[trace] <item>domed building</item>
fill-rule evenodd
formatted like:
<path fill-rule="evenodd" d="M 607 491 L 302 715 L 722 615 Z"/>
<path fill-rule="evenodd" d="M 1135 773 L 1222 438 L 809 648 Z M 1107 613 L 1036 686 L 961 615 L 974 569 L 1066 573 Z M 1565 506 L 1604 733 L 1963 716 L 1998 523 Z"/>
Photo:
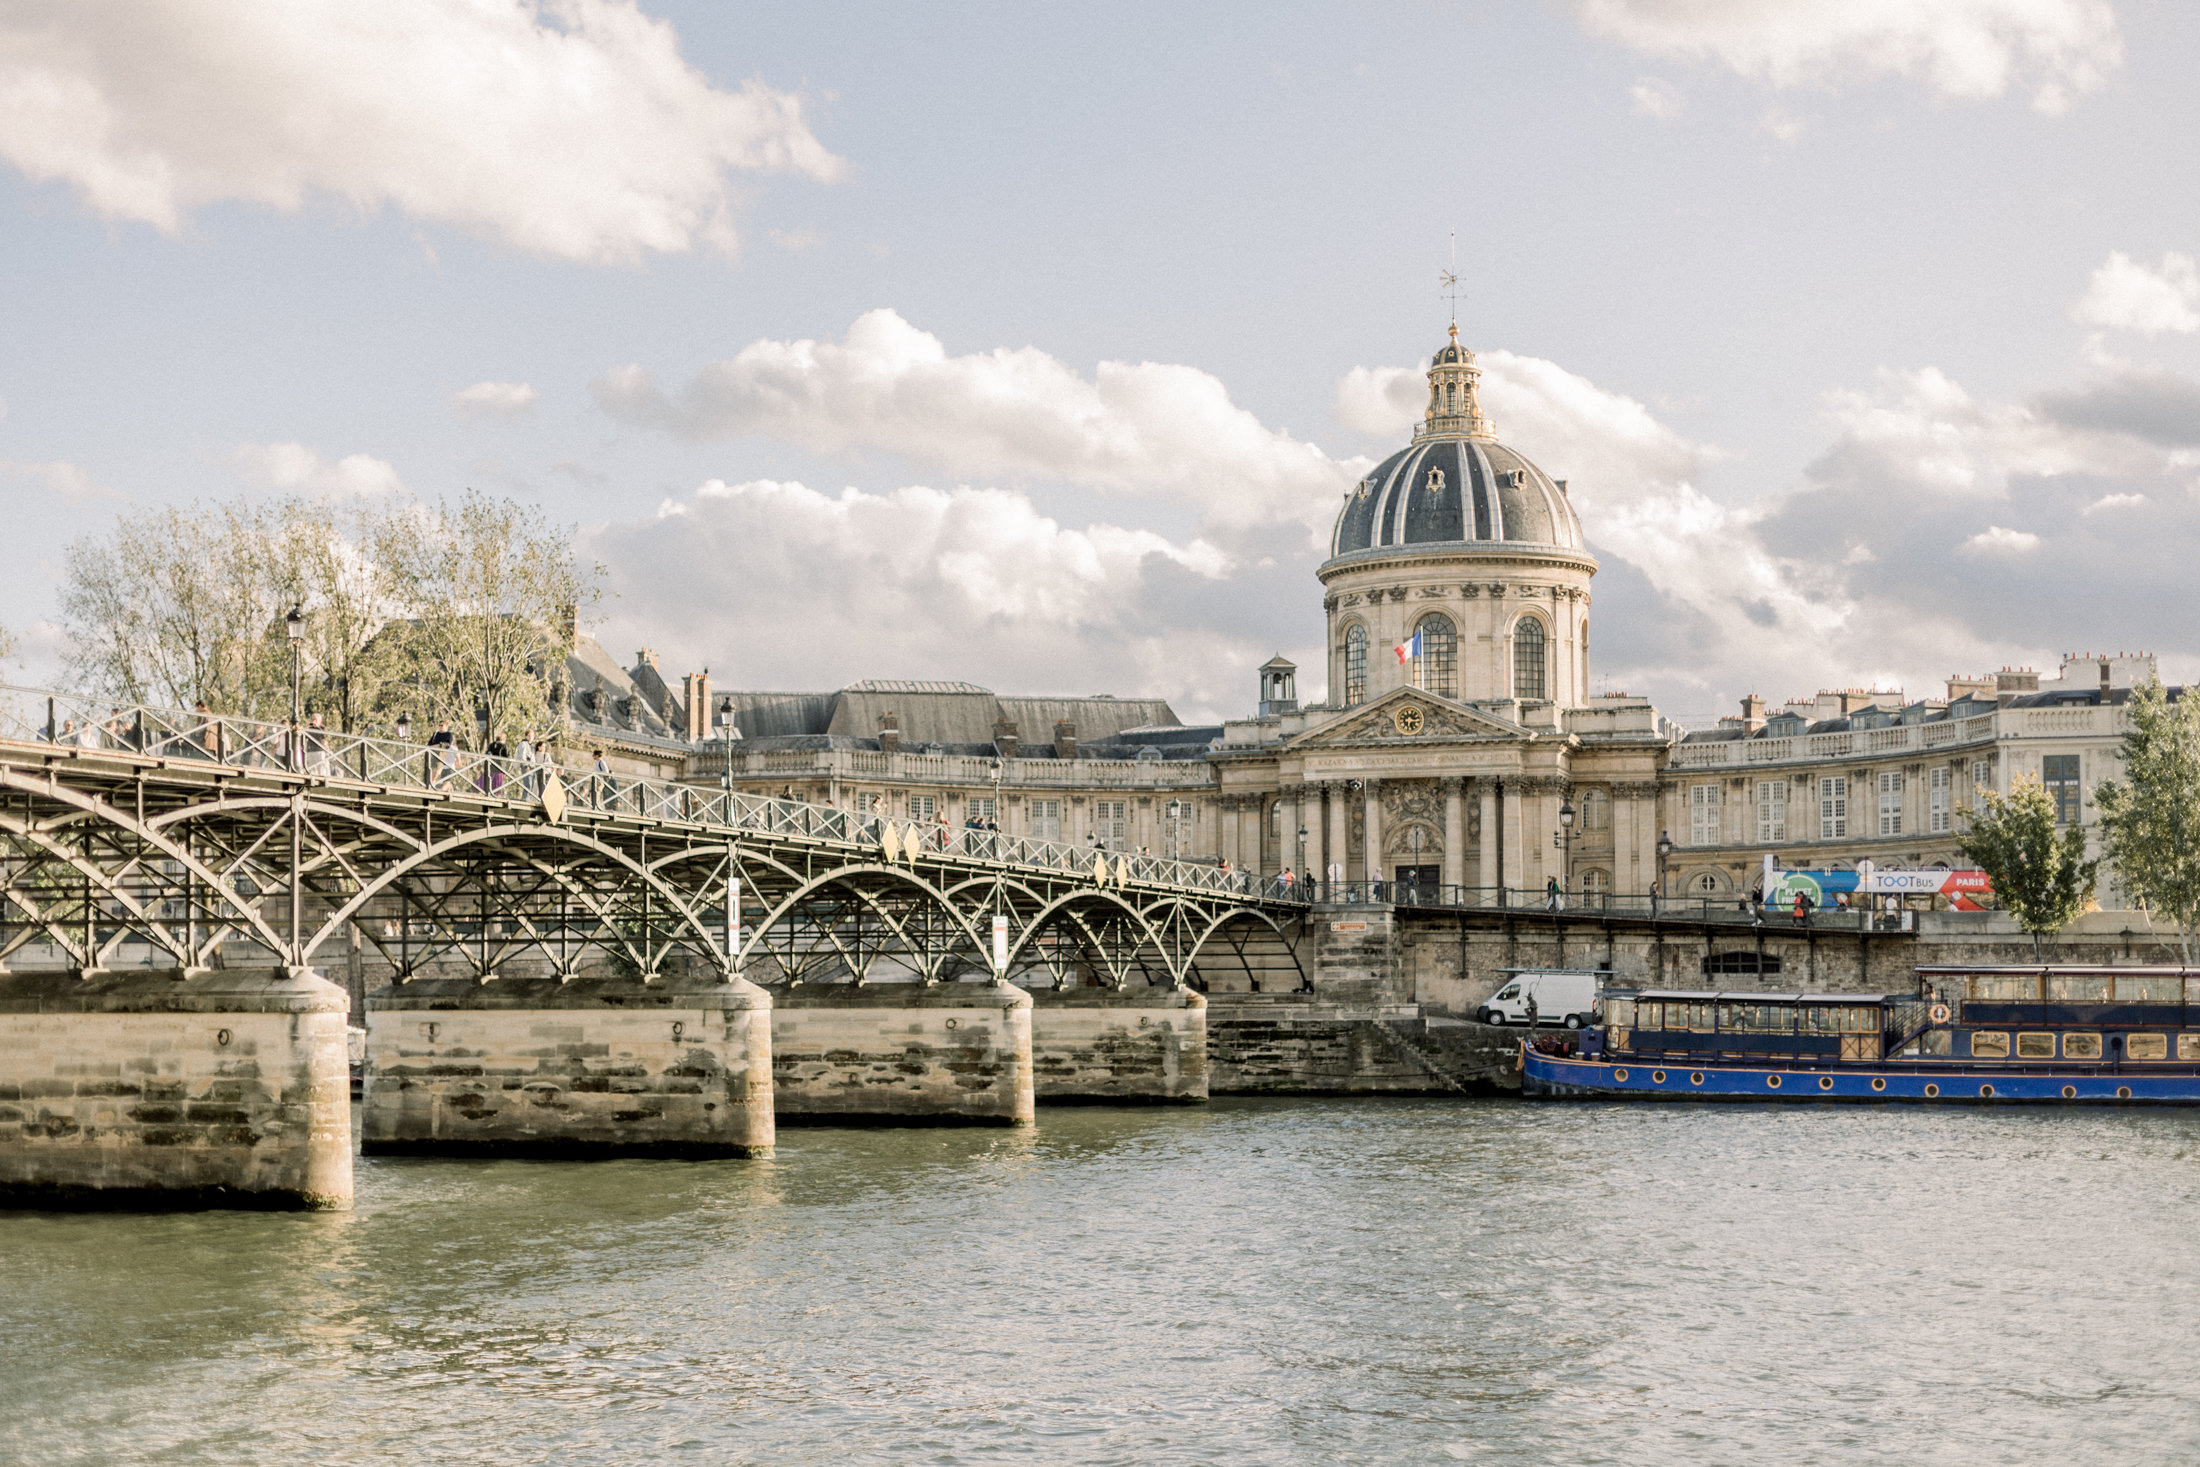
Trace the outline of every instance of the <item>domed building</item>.
<path fill-rule="evenodd" d="M 1428 408 L 1411 441 L 1346 491 L 1318 577 L 1325 588 L 1327 700 L 1302 709 L 1293 697 L 1296 668 L 1279 660 L 1262 669 L 1261 717 L 1228 725 L 1219 749 L 1223 858 L 1262 870 L 1292 869 L 1324 880 L 1509 888 L 1526 896 L 1557 876 L 1573 890 L 1644 891 L 1656 877 L 1657 771 L 1669 734 L 1645 698 L 1589 696 L 1591 582 L 1597 570 L 1565 483 L 1499 440 L 1479 401 L 1480 369 L 1454 328 L 1430 364 Z"/>

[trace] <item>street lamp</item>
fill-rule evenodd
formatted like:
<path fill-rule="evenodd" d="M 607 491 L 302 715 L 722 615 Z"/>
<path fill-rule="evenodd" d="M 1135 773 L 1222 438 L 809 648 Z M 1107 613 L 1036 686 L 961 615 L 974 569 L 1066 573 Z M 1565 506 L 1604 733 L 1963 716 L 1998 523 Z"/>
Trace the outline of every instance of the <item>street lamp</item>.
<path fill-rule="evenodd" d="M 729 697 L 722 701 L 715 717 L 723 752 L 722 778 L 723 788 L 728 797 L 727 805 L 729 821 L 731 817 L 732 740 L 739 737 L 739 729 L 735 726 L 733 700 Z"/>
<path fill-rule="evenodd" d="M 396 721 L 395 730 L 396 737 L 399 742 L 409 742 L 411 734 L 412 720 L 408 711 L 399 715 Z"/>
<path fill-rule="evenodd" d="M 1309 828 L 1302 824 L 1297 830 L 1298 851 L 1297 868 L 1300 874 L 1299 879 L 1303 883 L 1308 880 L 1309 874 L 1306 869 L 1306 848 L 1309 836 Z"/>
<path fill-rule="evenodd" d="M 1565 902 L 1565 895 L 1570 889 L 1570 847 L 1575 834 L 1573 828 L 1576 812 L 1569 799 L 1563 799 L 1557 814 L 1562 829 L 1554 834 L 1554 844 L 1562 851 L 1561 881 L 1561 903 Z"/>
<path fill-rule="evenodd" d="M 1656 909 L 1658 896 L 1663 892 L 1666 878 L 1667 864 L 1675 845 L 1668 832 L 1662 831 L 1656 846 L 1658 861 L 1658 872 L 1653 894 L 1653 913 Z"/>
<path fill-rule="evenodd" d="M 300 721 L 302 672 L 302 645 L 305 632 L 305 620 L 301 606 L 294 605 L 285 618 L 285 626 L 293 662 L 291 709 L 290 721 L 294 726 Z"/>

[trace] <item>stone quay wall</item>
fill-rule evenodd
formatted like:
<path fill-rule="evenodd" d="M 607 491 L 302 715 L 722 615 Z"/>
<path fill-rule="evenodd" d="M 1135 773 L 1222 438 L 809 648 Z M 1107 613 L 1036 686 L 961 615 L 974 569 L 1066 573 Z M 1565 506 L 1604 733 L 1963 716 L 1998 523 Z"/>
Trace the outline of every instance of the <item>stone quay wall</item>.
<path fill-rule="evenodd" d="M 350 1207 L 353 1192 L 346 1029 L 347 997 L 341 989 L 306 971 L 277 968 L 201 972 L 138 970 L 78 975 L 64 970 L 0 975 L 0 1203 L 41 1206 L 209 1206 L 313 1209 Z"/>
<path fill-rule="evenodd" d="M 1034 1122 L 1033 999 L 1019 987 L 987 981 L 972 983 L 792 984 L 772 988 L 772 1057 L 777 1114 L 781 1123 L 845 1123 L 1027 1125 Z"/>
<path fill-rule="evenodd" d="M 1032 1054 L 1035 1098 L 1038 1103 L 1195 1103 L 1209 1098 L 1207 1000 L 1191 990 L 1139 985 L 1129 988 L 1031 989 Z"/>
<path fill-rule="evenodd" d="M 567 1156 L 769 1156 L 775 1143 L 770 997 L 754 984 L 699 975 L 646 982 L 632 977 L 585 978 L 562 984 L 553 979 L 420 979 L 379 988 L 369 995 L 362 1142 L 368 1152 Z"/>

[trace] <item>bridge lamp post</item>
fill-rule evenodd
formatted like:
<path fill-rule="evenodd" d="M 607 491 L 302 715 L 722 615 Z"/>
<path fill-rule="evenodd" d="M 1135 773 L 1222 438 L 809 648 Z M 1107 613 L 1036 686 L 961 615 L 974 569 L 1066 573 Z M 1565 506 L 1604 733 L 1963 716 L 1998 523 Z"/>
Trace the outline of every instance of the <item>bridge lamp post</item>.
<path fill-rule="evenodd" d="M 1296 832 L 1298 847 L 1297 867 L 1301 884 L 1309 883 L 1311 878 L 1306 866 L 1306 849 L 1309 837 L 1309 828 L 1303 824 L 1298 827 Z M 1310 885 L 1308 900 L 1314 900 L 1313 889 Z"/>
<path fill-rule="evenodd" d="M 1668 832 L 1662 831 L 1656 846 L 1658 862 L 1656 893 L 1663 893 L 1667 875 L 1667 865 L 1674 847 L 1673 843 Z M 1657 903 L 1654 896 L 1653 905 L 1653 914 L 1656 910 Z"/>
<path fill-rule="evenodd" d="M 732 742 L 738 731 L 734 723 L 733 700 L 729 697 L 722 701 L 716 715 L 716 721 L 723 754 L 723 788 L 726 795 L 727 820 L 731 823 L 733 814 L 731 798 L 732 788 L 731 774 Z"/>
<path fill-rule="evenodd" d="M 1568 799 L 1563 799 L 1558 811 L 1561 829 L 1554 834 L 1554 844 L 1560 848 L 1562 855 L 1561 878 L 1561 899 L 1563 903 L 1570 888 L 1570 867 L 1571 843 L 1575 834 L 1573 828 L 1577 812 Z"/>
<path fill-rule="evenodd" d="M 294 605 L 285 618 L 285 626 L 293 664 L 290 721 L 294 725 L 300 721 L 302 684 L 302 645 L 305 632 L 305 619 L 300 605 Z"/>

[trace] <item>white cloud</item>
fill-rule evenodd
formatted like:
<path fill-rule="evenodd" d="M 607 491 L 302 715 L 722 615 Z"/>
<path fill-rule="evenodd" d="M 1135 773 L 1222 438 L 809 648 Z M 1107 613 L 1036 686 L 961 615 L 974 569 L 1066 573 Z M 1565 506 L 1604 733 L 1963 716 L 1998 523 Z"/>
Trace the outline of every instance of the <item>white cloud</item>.
<path fill-rule="evenodd" d="M 2200 329 L 2200 271 L 2191 255 L 2168 251 L 2158 267 L 2148 267 L 2117 250 L 2090 276 L 2085 292 L 2072 307 L 2072 317 L 2082 323 L 2148 334 L 2167 332 L 2189 333 Z"/>
<path fill-rule="evenodd" d="M 2004 526 L 1994 525 L 1964 541 L 1960 548 L 1967 553 L 1978 555 L 2022 556 L 2037 550 L 2041 543 L 2041 537 L 2035 533 L 2010 529 Z"/>
<path fill-rule="evenodd" d="M 531 408 L 537 399 L 537 391 L 531 384 L 483 380 L 454 393 L 451 401 L 453 409 L 459 416 L 469 418 L 517 416 Z"/>
<path fill-rule="evenodd" d="M 350 454 L 332 463 L 310 448 L 295 442 L 283 442 L 260 445 L 245 444 L 228 456 L 249 484 L 274 490 L 364 496 L 405 493 L 405 487 L 391 464 L 362 453 Z"/>
<path fill-rule="evenodd" d="M 1636 108 L 1641 113 L 1662 121 L 1669 121 L 1679 116 L 1683 109 L 1684 101 L 1680 91 L 1670 83 L 1658 77 L 1644 77 L 1636 82 L 1631 89 L 1631 95 Z"/>
<path fill-rule="evenodd" d="M 29 479 L 42 484 L 49 493 L 65 501 L 76 502 L 85 500 L 116 497 L 113 491 L 97 483 L 83 470 L 75 464 L 61 461 L 27 462 L 0 460 L 0 475 Z"/>
<path fill-rule="evenodd" d="M 2097 89 L 2121 60 L 2123 44 L 2109 0 L 1573 0 L 1573 8 L 1588 31 L 1640 52 L 1683 60 L 1716 62 L 1751 80 L 1780 88 L 1833 85 L 1847 79 L 1889 75 L 1920 80 L 1941 96 L 1960 99 L 1990 99 L 2018 86 L 2030 88 L 2034 107 L 2051 114 L 2066 110 L 2074 96 Z"/>
<path fill-rule="evenodd" d="M 681 58 L 674 29 L 623 0 L 155 0 L 117 7 L 30 0 L 0 9 L 0 156 L 35 180 L 68 182 L 97 213 L 177 231 L 198 206 L 233 199 L 293 212 L 318 196 L 456 226 L 541 255 L 581 261 L 630 261 L 647 253 L 732 246 L 730 172 L 792 173 L 830 181 L 843 167 L 811 134 L 797 98 L 754 81 L 724 92 Z"/>
<path fill-rule="evenodd" d="M 1036 347 L 949 355 L 940 339 L 908 323 L 891 309 L 877 309 L 855 320 L 842 342 L 758 340 L 727 359 L 707 364 L 687 386 L 670 395 L 639 365 L 615 369 L 591 384 L 599 404 L 615 417 L 701 440 L 756 432 L 836 456 L 878 449 L 951 475 L 1068 484 L 1114 494 L 1170 497 L 1194 508 L 1210 526 L 1248 529 L 1287 520 L 1326 534 L 1337 497 L 1363 467 L 1272 429 L 1232 402 L 1222 382 L 1196 367 L 1102 361 L 1090 378 Z"/>
<path fill-rule="evenodd" d="M 2148 502 L 2147 495 L 2136 493 L 2117 493 L 2103 496 L 2087 505 L 2082 512 L 2087 516 L 2111 510 L 2140 507 Z"/>
<path fill-rule="evenodd" d="M 1226 606 L 1243 591 L 1227 579 L 1237 567 L 1215 546 L 1102 523 L 1072 529 L 1041 513 L 1022 494 L 998 489 L 905 487 L 878 494 L 850 488 L 832 496 L 789 481 L 712 482 L 643 520 L 611 523 L 590 533 L 588 549 L 613 567 L 612 636 L 640 637 L 687 665 L 713 664 L 721 682 L 744 687 L 830 688 L 862 676 L 963 678 L 1008 691 L 1113 692 L 1194 698 L 1177 709 L 1191 717 L 1203 694 L 1250 686 L 1250 669 L 1273 651 L 1265 618 Z"/>

